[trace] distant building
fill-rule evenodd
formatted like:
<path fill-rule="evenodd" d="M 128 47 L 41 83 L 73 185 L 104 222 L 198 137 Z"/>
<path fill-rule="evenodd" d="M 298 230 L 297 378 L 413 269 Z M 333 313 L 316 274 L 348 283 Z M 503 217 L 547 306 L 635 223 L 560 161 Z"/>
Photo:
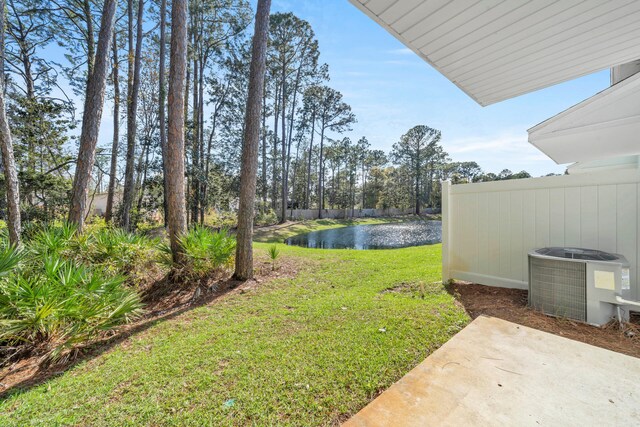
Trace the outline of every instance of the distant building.
<path fill-rule="evenodd" d="M 88 200 L 88 204 L 87 213 L 90 215 L 105 216 L 106 211 L 108 192 L 101 193 L 89 194 Z M 122 198 L 123 194 L 121 190 L 117 190 L 114 194 L 114 210 L 122 202 Z"/>

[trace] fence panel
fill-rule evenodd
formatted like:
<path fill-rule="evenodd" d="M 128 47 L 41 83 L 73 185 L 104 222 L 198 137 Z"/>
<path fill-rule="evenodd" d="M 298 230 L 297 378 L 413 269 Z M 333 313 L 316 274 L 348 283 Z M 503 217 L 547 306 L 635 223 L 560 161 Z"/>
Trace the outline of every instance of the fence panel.
<path fill-rule="evenodd" d="M 640 300 L 637 268 L 640 262 L 640 216 L 637 211 L 640 198 L 640 173 L 636 170 L 620 170 L 604 172 L 482 183 L 453 185 L 443 182 L 443 280 L 453 279 L 466 280 L 488 285 L 526 289 L 528 285 L 528 273 L 527 252 L 537 248 L 547 246 L 584 247 L 622 254 L 630 261 L 632 297 Z"/>
<path fill-rule="evenodd" d="M 390 208 L 384 209 L 325 209 L 320 212 L 323 219 L 337 219 L 386 217 L 408 215 L 412 215 L 415 210 L 411 208 L 407 209 Z M 287 212 L 287 218 L 294 220 L 309 220 L 318 219 L 320 215 L 319 209 L 289 209 Z M 422 214 L 435 214 L 440 213 L 440 209 L 427 208 L 422 210 Z"/>

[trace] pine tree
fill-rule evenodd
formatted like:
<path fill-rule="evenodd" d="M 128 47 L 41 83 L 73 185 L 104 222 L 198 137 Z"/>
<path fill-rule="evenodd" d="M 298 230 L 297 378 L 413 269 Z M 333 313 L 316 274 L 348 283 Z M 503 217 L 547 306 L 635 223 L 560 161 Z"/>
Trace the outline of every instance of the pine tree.
<path fill-rule="evenodd" d="M 238 225 L 235 272 L 234 277 L 240 280 L 247 280 L 253 278 L 253 258 L 252 243 L 254 208 L 256 188 L 259 140 L 261 123 L 260 118 L 262 107 L 266 61 L 266 55 L 269 13 L 271 0 L 258 0 L 253 40 L 247 103 L 245 116 L 244 137 L 241 172 L 240 203 L 238 217 Z"/>

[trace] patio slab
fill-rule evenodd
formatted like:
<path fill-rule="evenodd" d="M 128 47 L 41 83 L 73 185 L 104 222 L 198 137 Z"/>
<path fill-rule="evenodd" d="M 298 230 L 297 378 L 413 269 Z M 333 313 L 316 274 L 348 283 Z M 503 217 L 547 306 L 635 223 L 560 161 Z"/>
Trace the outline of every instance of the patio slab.
<path fill-rule="evenodd" d="M 370 426 L 461 426 L 472 425 L 495 426 L 512 425 L 527 426 L 554 425 L 640 425 L 640 359 L 621 354 L 491 317 L 479 317 L 343 425 L 350 427 Z"/>

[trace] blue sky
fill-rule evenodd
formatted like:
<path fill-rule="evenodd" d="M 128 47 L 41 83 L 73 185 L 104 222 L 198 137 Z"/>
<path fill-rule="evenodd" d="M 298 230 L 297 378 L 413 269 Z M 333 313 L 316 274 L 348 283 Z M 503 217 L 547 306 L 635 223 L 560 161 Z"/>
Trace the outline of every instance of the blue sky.
<path fill-rule="evenodd" d="M 442 130 L 444 148 L 455 161 L 477 161 L 484 170 L 496 172 L 506 168 L 514 171 L 527 170 L 535 176 L 563 172 L 566 166 L 559 166 L 527 142 L 527 129 L 605 88 L 609 85 L 609 72 L 604 71 L 487 107 L 481 107 L 434 69 L 406 48 L 391 35 L 345 0 L 273 0 L 272 11 L 290 11 L 311 23 L 319 41 L 322 61 L 329 64 L 331 79 L 329 85 L 341 91 L 357 116 L 358 121 L 349 137 L 356 138 L 365 135 L 373 146 L 388 151 L 401 135 L 414 125 L 423 124 Z"/>
<path fill-rule="evenodd" d="M 322 61 L 329 64 L 331 80 L 328 84 L 343 93 L 345 101 L 351 105 L 358 121 L 346 136 L 356 139 L 366 135 L 373 148 L 383 149 L 388 152 L 401 135 L 415 125 L 424 124 L 442 131 L 442 144 L 454 161 L 476 161 L 485 171 L 498 172 L 506 168 L 515 171 L 526 170 L 535 176 L 564 172 L 566 165 L 558 165 L 527 142 L 527 129 L 607 87 L 609 83 L 609 71 L 604 71 L 486 107 L 480 106 L 434 69 L 406 48 L 385 30 L 345 0 L 272 0 L 272 12 L 289 11 L 310 22 L 319 41 Z M 111 100 L 107 97 L 100 132 L 99 145 L 110 150 L 113 121 Z M 77 117 L 81 117 L 82 102 L 76 97 L 72 97 L 76 101 Z M 60 48 L 54 46 L 50 54 L 62 52 Z M 256 0 L 251 0 L 254 9 Z"/>

